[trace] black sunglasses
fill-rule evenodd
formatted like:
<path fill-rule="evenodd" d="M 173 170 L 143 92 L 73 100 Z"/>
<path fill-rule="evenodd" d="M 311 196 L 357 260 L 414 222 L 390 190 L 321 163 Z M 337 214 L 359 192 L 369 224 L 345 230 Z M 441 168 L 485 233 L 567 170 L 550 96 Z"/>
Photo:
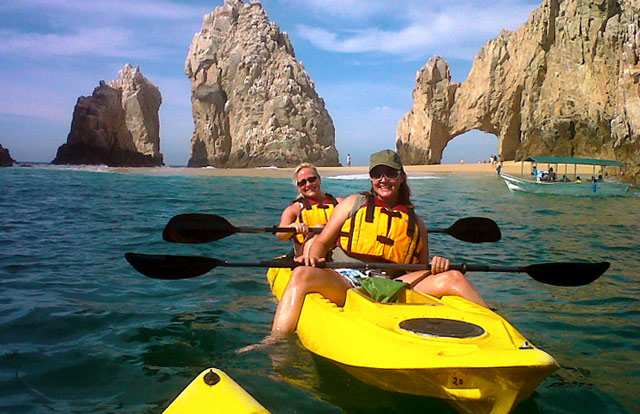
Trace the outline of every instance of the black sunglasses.
<path fill-rule="evenodd" d="M 297 181 L 297 186 L 300 187 L 304 187 L 307 183 L 313 183 L 317 181 L 318 177 L 316 176 L 312 176 L 305 179 L 300 180 L 302 181 Z"/>
<path fill-rule="evenodd" d="M 389 167 L 387 168 L 375 168 L 369 173 L 371 180 L 376 181 L 380 181 L 385 176 L 388 180 L 395 181 L 399 179 L 401 175 L 402 171 L 398 170 Z"/>

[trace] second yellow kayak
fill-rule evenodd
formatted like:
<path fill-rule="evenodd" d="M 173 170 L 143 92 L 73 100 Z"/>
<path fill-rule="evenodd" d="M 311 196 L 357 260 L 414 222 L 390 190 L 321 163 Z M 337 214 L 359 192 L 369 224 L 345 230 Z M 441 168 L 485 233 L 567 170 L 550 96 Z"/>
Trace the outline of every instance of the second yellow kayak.
<path fill-rule="evenodd" d="M 208 413 L 265 414 L 270 414 L 266 409 L 231 378 L 221 370 L 214 368 L 209 368 L 198 375 L 178 396 L 162 414 L 204 414 Z"/>

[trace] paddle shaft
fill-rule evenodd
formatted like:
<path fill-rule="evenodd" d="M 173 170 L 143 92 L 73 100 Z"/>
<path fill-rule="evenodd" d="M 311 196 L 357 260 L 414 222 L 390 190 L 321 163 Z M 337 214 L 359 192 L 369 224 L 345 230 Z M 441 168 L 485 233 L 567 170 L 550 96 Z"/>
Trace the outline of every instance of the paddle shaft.
<path fill-rule="evenodd" d="M 431 270 L 431 264 L 407 264 L 385 263 L 336 262 L 319 262 L 315 267 L 336 269 L 343 268 L 369 270 L 399 270 L 416 271 Z M 279 268 L 296 268 L 305 264 L 286 259 L 288 260 L 276 260 L 253 262 L 230 262 L 222 259 L 217 266 L 230 267 L 240 267 L 263 268 L 268 267 Z M 451 264 L 449 270 L 457 270 L 463 273 L 484 271 L 485 272 L 513 272 L 515 273 L 524 271 L 522 267 L 514 267 L 496 266 L 464 264 Z"/>
<path fill-rule="evenodd" d="M 235 232 L 240 233 L 273 233 L 271 234 L 280 233 L 296 233 L 296 229 L 293 227 L 284 227 L 272 226 L 270 227 L 235 227 Z M 430 228 L 428 233 L 448 233 L 450 229 L 438 228 Z M 323 229 L 323 227 L 309 227 L 309 233 L 319 234 Z"/>

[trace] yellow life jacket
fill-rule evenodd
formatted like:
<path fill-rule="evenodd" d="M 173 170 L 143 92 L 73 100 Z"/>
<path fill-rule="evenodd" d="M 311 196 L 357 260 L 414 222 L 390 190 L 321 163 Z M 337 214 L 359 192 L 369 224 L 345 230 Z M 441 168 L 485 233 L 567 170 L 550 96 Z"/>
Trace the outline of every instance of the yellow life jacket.
<path fill-rule="evenodd" d="M 422 249 L 422 242 L 416 216 L 412 207 L 401 205 L 390 208 L 376 203 L 375 197 L 368 193 L 361 196 L 366 198 L 366 202 L 359 198 L 356 205 L 341 229 L 339 245 L 348 255 L 365 260 L 387 261 L 394 263 L 417 263 Z"/>
<path fill-rule="evenodd" d="M 319 202 L 302 197 L 297 198 L 293 203 L 300 202 L 302 206 L 300 213 L 295 222 L 304 223 L 309 227 L 323 226 L 327 223 L 332 213 L 335 206 L 339 203 L 331 194 L 325 193 L 325 199 L 321 202 Z M 305 242 L 305 237 L 301 234 L 295 234 L 295 241 L 301 244 Z"/>

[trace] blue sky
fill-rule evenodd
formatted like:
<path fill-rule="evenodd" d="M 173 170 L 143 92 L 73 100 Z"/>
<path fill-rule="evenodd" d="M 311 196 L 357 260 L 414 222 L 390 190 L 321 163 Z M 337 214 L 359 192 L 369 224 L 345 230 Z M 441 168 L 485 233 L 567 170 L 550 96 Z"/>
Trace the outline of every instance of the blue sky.
<path fill-rule="evenodd" d="M 144 75 L 160 88 L 163 98 L 160 114 L 161 151 L 168 165 L 187 165 L 193 125 L 190 103 L 190 84 L 184 73 L 184 63 L 193 35 L 200 30 L 203 16 L 223 4 L 223 0 L 173 2 L 166 0 L 12 0 L 0 3 L 0 142 L 17 161 L 50 162 L 69 133 L 73 109 L 78 97 L 90 95 L 100 80 L 114 80 L 126 62 L 140 67 Z M 302 61 L 334 121 L 337 145 L 342 163 L 350 152 L 354 164 L 367 164 L 369 153 L 384 148 L 395 148 L 395 134 L 398 121 L 411 107 L 416 72 L 434 55 L 441 55 L 450 63 L 453 81 L 466 79 L 475 55 L 486 41 L 496 37 L 502 29 L 516 30 L 540 4 L 540 0 L 438 0 L 393 1 L 386 0 L 263 0 L 262 4 L 272 21 L 289 34 L 298 60 Z M 445 149 L 443 162 L 475 162 L 497 152 L 497 138 L 474 130 L 455 139 Z"/>

